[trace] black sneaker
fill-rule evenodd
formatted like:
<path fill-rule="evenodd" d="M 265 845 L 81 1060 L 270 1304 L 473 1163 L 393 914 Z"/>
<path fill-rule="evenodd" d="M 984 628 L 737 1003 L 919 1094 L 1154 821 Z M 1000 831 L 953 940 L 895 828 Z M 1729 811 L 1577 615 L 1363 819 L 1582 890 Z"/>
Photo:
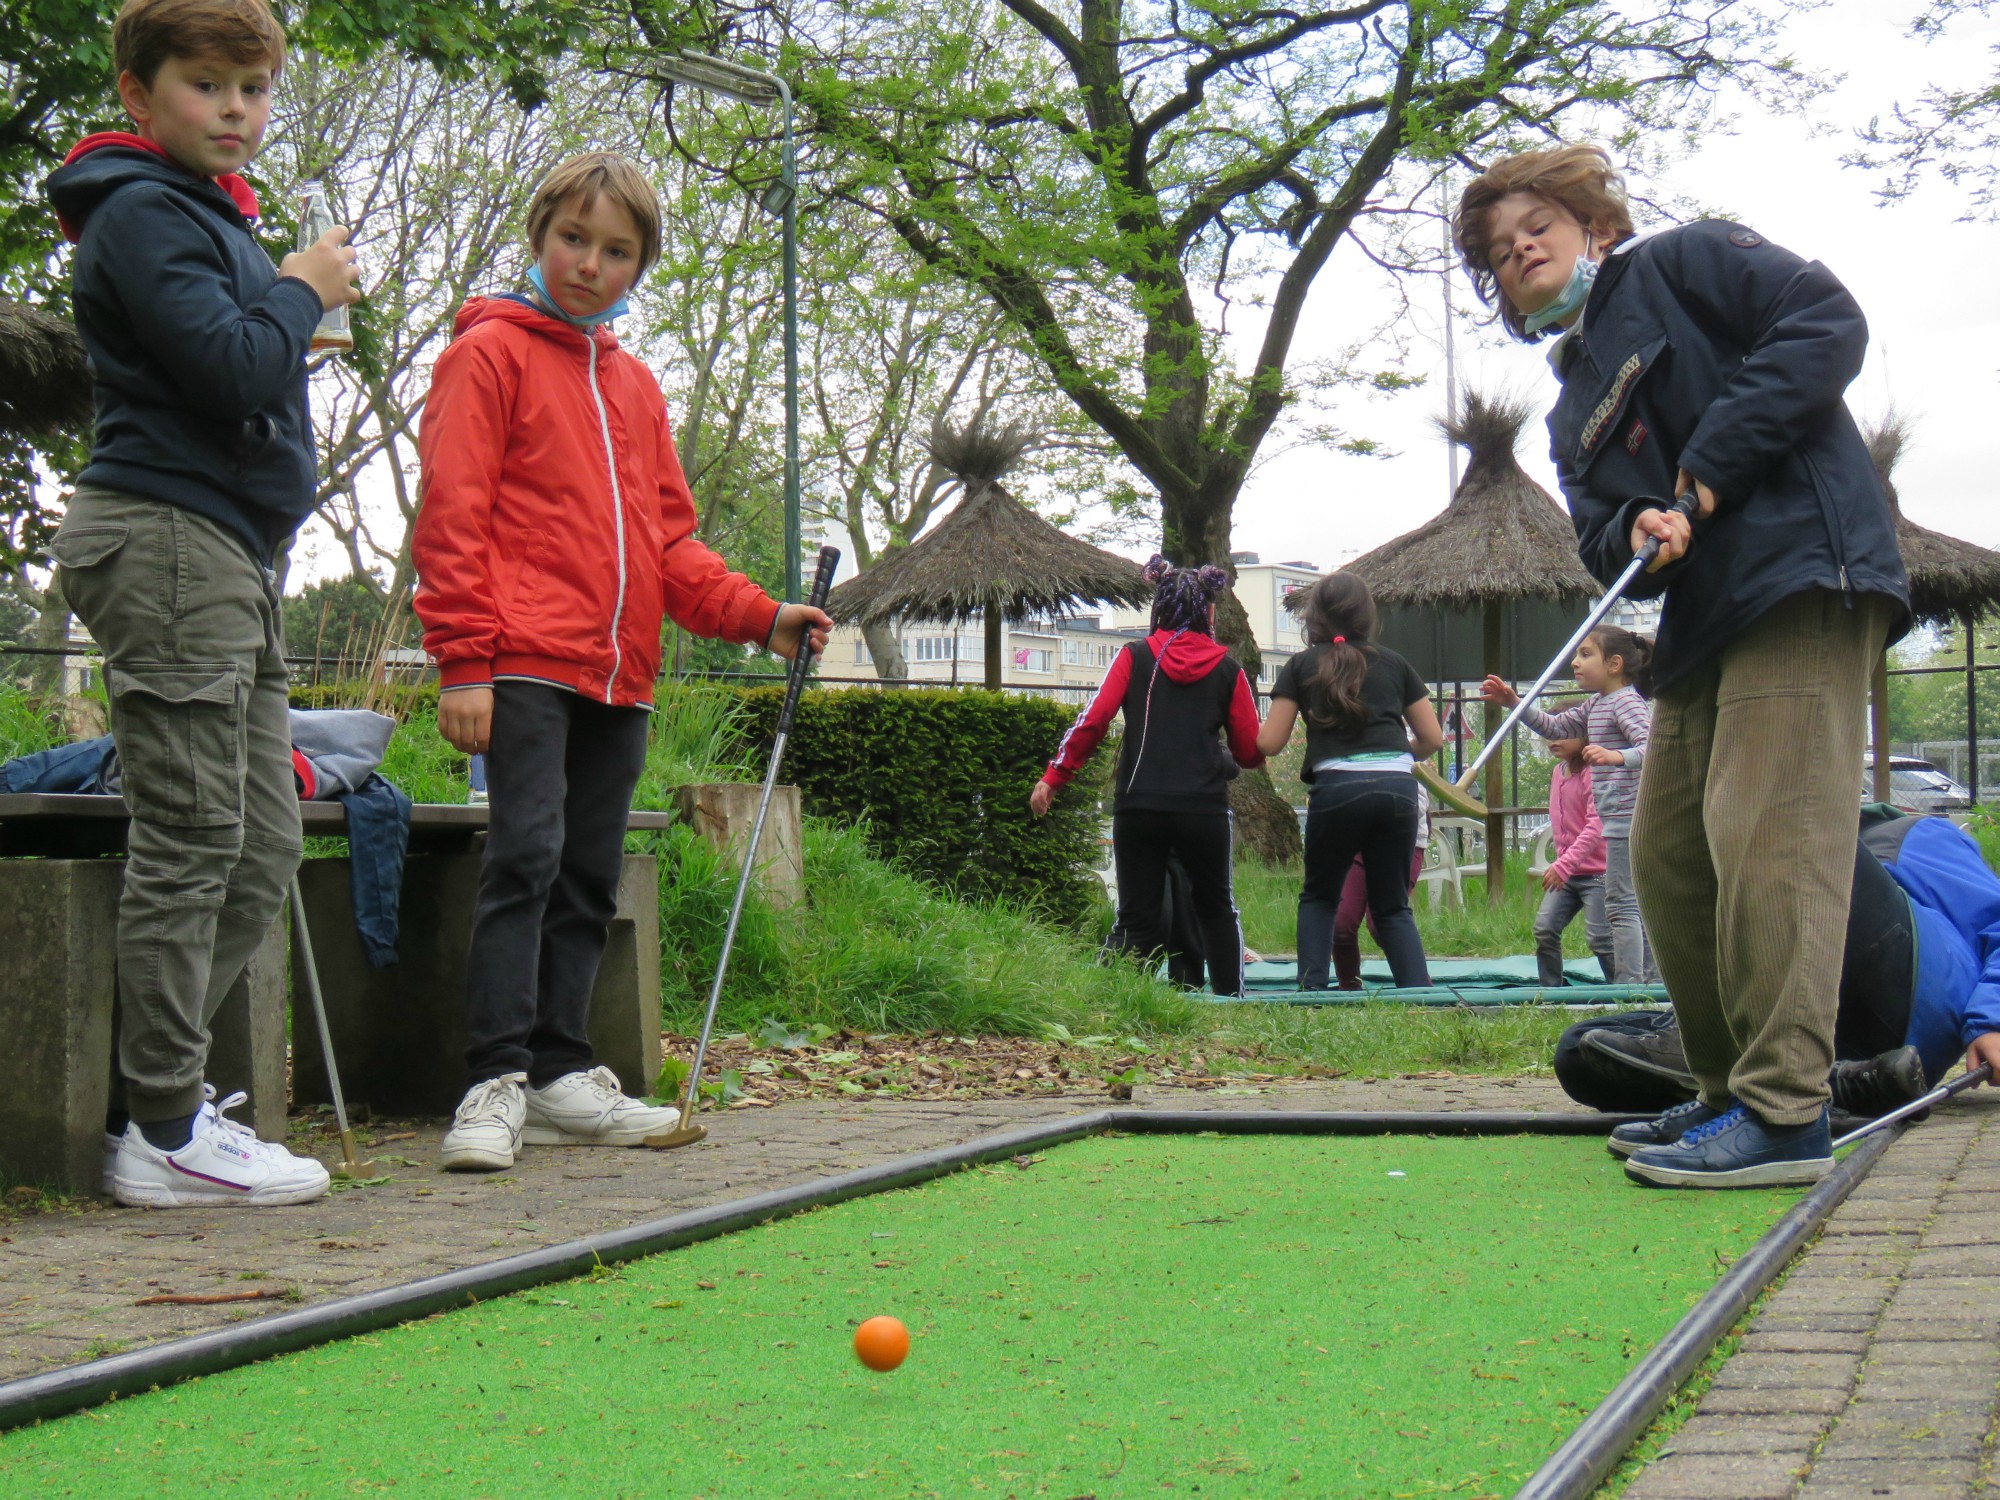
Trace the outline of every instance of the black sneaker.
<path fill-rule="evenodd" d="M 1904 1046 L 1863 1061 L 1835 1062 L 1828 1076 L 1834 1110 L 1865 1120 L 1873 1120 L 1921 1097 L 1929 1087 L 1920 1055 L 1915 1047 Z"/>
<path fill-rule="evenodd" d="M 1632 1180 L 1648 1185 L 1688 1188 L 1737 1188 L 1810 1184 L 1819 1180 L 1834 1164 L 1827 1112 L 1823 1107 L 1815 1119 L 1799 1126 L 1769 1125 L 1740 1104 L 1683 1135 L 1677 1144 L 1637 1151 L 1626 1159 L 1625 1171 Z"/>
<path fill-rule="evenodd" d="M 1607 1148 L 1616 1156 L 1629 1158 L 1635 1151 L 1674 1145 L 1686 1132 L 1717 1118 L 1720 1113 L 1698 1100 L 1669 1108 L 1653 1120 L 1622 1125 L 1614 1129 L 1607 1139 Z"/>
<path fill-rule="evenodd" d="M 1698 1081 L 1688 1069 L 1678 1027 L 1667 1027 L 1654 1032 L 1631 1033 L 1614 1030 L 1608 1027 L 1587 1032 L 1582 1040 L 1584 1046 L 1638 1071 L 1667 1080 L 1690 1093 L 1698 1093 Z"/>

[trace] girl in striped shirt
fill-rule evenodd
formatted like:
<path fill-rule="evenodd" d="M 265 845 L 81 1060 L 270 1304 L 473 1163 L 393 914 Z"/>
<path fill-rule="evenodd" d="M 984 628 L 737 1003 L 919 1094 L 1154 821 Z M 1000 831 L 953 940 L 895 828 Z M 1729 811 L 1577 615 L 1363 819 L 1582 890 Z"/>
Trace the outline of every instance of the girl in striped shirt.
<path fill-rule="evenodd" d="M 1606 844 L 1605 908 L 1612 932 L 1614 984 L 1644 984 L 1652 978 L 1652 963 L 1632 876 L 1630 834 L 1640 772 L 1650 726 L 1651 643 L 1620 627 L 1605 626 L 1587 636 L 1571 663 L 1574 682 L 1592 696 L 1583 703 L 1553 714 L 1532 706 L 1524 716 L 1526 724 L 1546 739 L 1585 738 L 1587 745 L 1582 757 L 1591 766 L 1594 792 Z M 1498 676 L 1487 676 L 1482 686 L 1482 700 L 1512 708 L 1519 695 Z"/>

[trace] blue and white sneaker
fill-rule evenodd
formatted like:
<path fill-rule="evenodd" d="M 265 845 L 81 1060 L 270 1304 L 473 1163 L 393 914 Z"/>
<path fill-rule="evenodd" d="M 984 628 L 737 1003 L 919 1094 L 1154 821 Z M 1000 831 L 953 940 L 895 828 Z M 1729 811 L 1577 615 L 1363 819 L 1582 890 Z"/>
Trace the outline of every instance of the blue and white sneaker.
<path fill-rule="evenodd" d="M 1696 1099 L 1668 1109 L 1653 1120 L 1632 1123 L 1616 1127 L 1607 1138 L 1607 1148 L 1614 1156 L 1628 1157 L 1638 1150 L 1674 1145 L 1688 1131 L 1715 1118 L 1721 1113 Z"/>
<path fill-rule="evenodd" d="M 1739 1104 L 1684 1134 L 1675 1145 L 1635 1151 L 1625 1162 L 1626 1174 L 1635 1181 L 1656 1186 L 1691 1188 L 1737 1188 L 1812 1184 L 1834 1166 L 1828 1116 L 1824 1106 L 1813 1121 L 1793 1126 L 1770 1125 Z"/>

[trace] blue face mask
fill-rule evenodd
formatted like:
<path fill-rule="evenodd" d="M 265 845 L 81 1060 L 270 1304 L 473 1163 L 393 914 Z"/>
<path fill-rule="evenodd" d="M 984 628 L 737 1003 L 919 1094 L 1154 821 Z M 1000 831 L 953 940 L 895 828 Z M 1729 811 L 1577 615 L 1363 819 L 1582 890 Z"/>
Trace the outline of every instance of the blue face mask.
<path fill-rule="evenodd" d="M 611 321 L 625 314 L 629 309 L 629 298 L 622 296 L 613 305 L 598 313 L 585 316 L 575 316 L 565 311 L 549 292 L 538 263 L 528 269 L 527 278 L 538 294 L 546 309 L 561 320 L 578 327 L 592 328 Z"/>
<path fill-rule="evenodd" d="M 1535 334 L 1581 310 L 1587 300 L 1598 274 L 1599 263 L 1586 254 L 1578 257 L 1563 287 L 1549 304 L 1524 318 L 1524 327 L 1528 333 Z"/>

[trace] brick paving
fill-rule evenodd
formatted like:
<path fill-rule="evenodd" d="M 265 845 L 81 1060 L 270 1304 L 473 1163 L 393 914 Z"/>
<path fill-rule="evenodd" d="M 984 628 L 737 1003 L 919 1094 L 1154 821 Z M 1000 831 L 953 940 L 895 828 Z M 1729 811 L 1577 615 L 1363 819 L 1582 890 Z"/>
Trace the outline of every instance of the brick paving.
<path fill-rule="evenodd" d="M 376 1289 L 619 1226 L 825 1176 L 1007 1127 L 1101 1107 L 1102 1095 L 1074 1094 L 970 1101 L 835 1100 L 709 1115 L 710 1139 L 674 1153 L 534 1147 L 513 1171 L 484 1178 L 436 1172 L 437 1123 L 419 1124 L 415 1138 L 370 1148 L 391 1162 L 392 1181 L 291 1209 L 151 1212 L 111 1208 L 33 1215 L 0 1227 L 0 1379 L 261 1315 L 287 1302 L 135 1308 L 145 1295 L 285 1288 L 306 1302 Z M 1625 1491 L 1627 1500 L 2000 1500 L 1994 1450 L 2000 1410 L 2000 1092 L 1977 1090 L 1894 1144 L 1762 1310 L 1688 1422 Z M 1205 1092 L 1140 1088 L 1135 1106 L 1157 1108 L 1358 1109 L 1572 1109 L 1549 1081 L 1444 1079 L 1273 1085 Z"/>
<path fill-rule="evenodd" d="M 2000 1422 L 2000 1093 L 1981 1088 L 1905 1134 L 1828 1222 L 1818 1241 L 1764 1306 L 1688 1421 L 1623 1493 L 1630 1500 L 2000 1500 L 1994 1465 L 1996 1422 Z"/>

